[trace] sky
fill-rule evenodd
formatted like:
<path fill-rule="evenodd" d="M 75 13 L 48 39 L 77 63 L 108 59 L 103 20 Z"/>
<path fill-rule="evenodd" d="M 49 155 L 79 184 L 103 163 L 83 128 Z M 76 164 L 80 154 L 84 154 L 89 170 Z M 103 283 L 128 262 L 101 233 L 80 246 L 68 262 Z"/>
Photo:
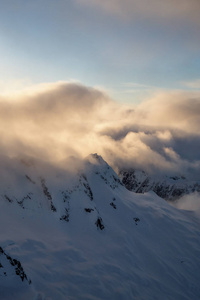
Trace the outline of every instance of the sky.
<path fill-rule="evenodd" d="M 151 172 L 157 171 L 173 174 L 189 176 L 199 180 L 200 172 L 200 73 L 200 0 L 170 0 L 166 1 L 156 0 L 113 0 L 107 1 L 101 0 L 45 0 L 41 1 L 17 0 L 1 0 L 0 6 L 0 155 L 12 157 L 19 156 L 39 157 L 41 159 L 59 162 L 70 156 L 83 157 L 96 152 L 117 170 L 124 168 L 139 168 Z"/>
<path fill-rule="evenodd" d="M 75 81 L 87 86 L 101 88 L 114 100 L 124 103 L 138 103 L 159 91 L 184 90 L 195 90 L 200 88 L 200 21 L 199 17 L 200 9 L 200 0 L 139 0 L 45 0 L 41 1 L 19 0 L 1 0 L 0 5 L 0 93 L 6 93 L 41 83 L 63 81 Z"/>

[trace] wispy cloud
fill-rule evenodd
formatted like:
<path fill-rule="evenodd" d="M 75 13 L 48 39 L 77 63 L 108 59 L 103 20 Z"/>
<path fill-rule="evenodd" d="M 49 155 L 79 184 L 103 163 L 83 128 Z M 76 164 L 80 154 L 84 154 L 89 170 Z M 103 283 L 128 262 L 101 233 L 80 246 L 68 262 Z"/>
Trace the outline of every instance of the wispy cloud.
<path fill-rule="evenodd" d="M 139 89 L 157 89 L 159 88 L 154 86 L 143 84 L 142 84 L 135 82 L 127 82 L 123 83 L 124 88 L 125 87 Z"/>
<path fill-rule="evenodd" d="M 199 18 L 200 4 L 199 0 L 175 0 L 177 1 L 170 0 L 166 1 L 154 0 L 143 0 L 139 1 L 135 0 L 112 0 L 108 1 L 104 0 L 75 0 L 79 3 L 91 6 L 95 6 L 110 14 L 119 16 L 123 18 L 132 18 L 134 17 L 139 18 L 142 16 L 148 19 L 156 19 L 165 22 L 166 19 L 175 20 L 188 20 L 193 23 L 197 23 L 200 24 Z"/>
<path fill-rule="evenodd" d="M 182 197 L 177 201 L 174 203 L 172 204 L 176 207 L 180 209 L 193 211 L 200 216 L 200 194 L 196 192 L 195 193 L 188 195 L 186 195 Z"/>
<path fill-rule="evenodd" d="M 194 79 L 196 80 L 185 82 L 182 83 L 182 84 L 189 88 L 194 89 L 200 89 L 200 79 Z"/>
<path fill-rule="evenodd" d="M 152 86 L 153 85 L 142 84 L 135 82 L 127 82 L 122 84 L 123 93 L 128 94 L 139 94 L 139 93 L 143 94 L 143 98 L 145 94 L 147 96 L 149 96 L 160 91 L 165 90 L 160 87 Z"/>

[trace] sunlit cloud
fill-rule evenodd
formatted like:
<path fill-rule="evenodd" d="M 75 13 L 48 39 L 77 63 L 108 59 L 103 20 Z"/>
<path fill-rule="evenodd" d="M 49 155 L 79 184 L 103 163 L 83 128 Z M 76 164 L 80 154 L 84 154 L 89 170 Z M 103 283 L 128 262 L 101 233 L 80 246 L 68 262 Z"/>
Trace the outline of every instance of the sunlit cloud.
<path fill-rule="evenodd" d="M 104 91 L 84 86 L 79 83 L 59 82 L 40 85 L 11 97 L 0 97 L 0 153 L 9 157 L 20 156 L 38 157 L 43 160 L 58 162 L 71 156 L 84 157 L 91 153 L 99 153 L 116 169 L 135 167 L 147 170 L 151 172 L 160 171 L 188 174 L 199 175 L 200 165 L 200 156 L 199 152 L 200 142 L 199 126 L 200 122 L 200 93 L 168 92 L 159 93 L 147 101 L 137 105 L 121 104 L 110 99 Z"/>
<path fill-rule="evenodd" d="M 122 90 L 124 95 L 129 95 L 129 98 L 132 94 L 133 95 L 135 99 L 139 99 L 136 101 L 140 102 L 142 98 L 142 100 L 144 100 L 151 97 L 153 95 L 164 90 L 162 88 L 150 85 L 138 83 L 136 82 L 126 82 L 122 84 Z"/>
<path fill-rule="evenodd" d="M 9 80 L 0 80 L 0 95 L 6 95 L 4 96 L 14 95 L 32 85 L 31 81 L 28 79 L 15 79 L 11 80 L 11 79 Z"/>
<path fill-rule="evenodd" d="M 182 197 L 172 204 L 176 207 L 180 209 L 192 211 L 195 211 L 196 215 L 197 213 L 199 217 L 200 215 L 200 194 L 196 192 L 195 193 L 188 195 L 186 195 Z"/>

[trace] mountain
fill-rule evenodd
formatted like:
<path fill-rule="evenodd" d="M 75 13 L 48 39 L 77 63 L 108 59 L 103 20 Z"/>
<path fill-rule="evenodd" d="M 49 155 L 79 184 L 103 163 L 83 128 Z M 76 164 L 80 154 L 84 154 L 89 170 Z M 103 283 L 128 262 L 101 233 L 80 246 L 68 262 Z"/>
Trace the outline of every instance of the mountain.
<path fill-rule="evenodd" d="M 166 200 L 174 201 L 185 195 L 191 194 L 195 192 L 200 192 L 200 181 L 196 181 L 188 180 L 183 176 L 177 177 L 179 176 L 155 175 L 150 175 L 145 172 L 141 170 L 137 170 L 131 169 L 133 170 L 122 170 L 119 172 L 119 176 L 125 186 L 128 190 L 133 191 L 137 193 L 145 193 L 149 191 L 153 191 L 160 197 Z"/>
<path fill-rule="evenodd" d="M 27 158 L 22 160 L 8 159 L 1 160 L 0 207 L 1 232 L 0 237 L 0 299 L 11 300 L 23 300 L 27 299 L 40 300 L 78 300 L 125 300 L 129 299 L 152 300 L 168 299 L 185 300 L 198 300 L 200 296 L 199 280 L 200 276 L 200 234 L 199 219 L 194 212 L 179 210 L 172 206 L 152 192 L 141 195 L 128 191 L 123 185 L 117 175 L 101 156 L 94 154 L 88 157 L 82 162 L 78 162 L 73 158 L 59 166 L 49 165 L 42 162 Z"/>

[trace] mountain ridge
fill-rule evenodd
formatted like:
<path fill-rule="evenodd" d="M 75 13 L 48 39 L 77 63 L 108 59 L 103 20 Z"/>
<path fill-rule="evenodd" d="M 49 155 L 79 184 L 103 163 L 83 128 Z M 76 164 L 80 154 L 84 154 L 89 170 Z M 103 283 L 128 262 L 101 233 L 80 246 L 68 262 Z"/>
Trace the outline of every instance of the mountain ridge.
<path fill-rule="evenodd" d="M 200 260 L 199 256 L 200 246 L 200 239 L 199 220 L 193 212 L 178 210 L 151 192 L 141 195 L 128 191 L 122 184 L 114 170 L 99 156 L 95 155 L 90 156 L 80 164 L 80 168 L 72 171 L 63 168 L 45 165 L 38 167 L 36 161 L 33 166 L 16 162 L 5 166 L 5 170 L 1 169 L 5 176 L 0 183 L 1 199 L 0 203 L 1 225 L 3 229 L 0 235 L 0 246 L 3 252 L 0 256 L 1 270 L 0 294 L 1 298 L 7 300 L 16 299 L 22 300 L 29 299 L 38 300 L 45 299 L 75 300 L 102 299 L 106 300 L 131 299 L 150 300 L 171 299 L 184 300 L 188 299 L 198 300 L 200 295 L 199 280 Z M 21 265 L 28 280 L 22 280 L 7 260 L 7 255 L 14 262 Z"/>
<path fill-rule="evenodd" d="M 170 176 L 165 174 L 161 175 L 149 174 L 145 171 L 136 169 L 130 170 L 122 170 L 118 173 L 121 180 L 128 190 L 138 193 L 143 193 L 153 191 L 160 197 L 166 200 L 173 201 L 177 200 L 183 196 L 191 194 L 195 192 L 200 193 L 200 181 L 189 180 L 184 176 L 180 176 L 174 175 Z"/>

